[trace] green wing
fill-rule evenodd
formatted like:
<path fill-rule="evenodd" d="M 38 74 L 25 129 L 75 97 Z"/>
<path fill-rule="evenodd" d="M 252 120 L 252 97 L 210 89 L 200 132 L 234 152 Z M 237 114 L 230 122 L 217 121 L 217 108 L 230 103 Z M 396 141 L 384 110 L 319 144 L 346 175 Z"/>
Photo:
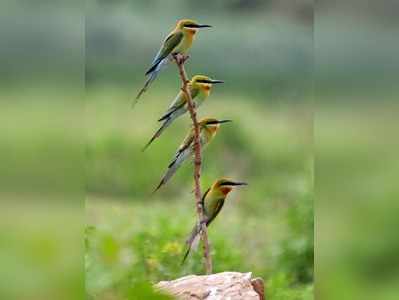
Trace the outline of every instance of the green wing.
<path fill-rule="evenodd" d="M 158 119 L 159 122 L 164 121 L 164 120 L 169 118 L 173 113 L 182 108 L 186 104 L 186 100 L 184 96 L 183 96 L 184 94 L 181 90 L 175 99 L 171 104 L 168 109 L 160 119 Z"/>
<path fill-rule="evenodd" d="M 171 167 L 175 162 L 178 158 L 182 152 L 183 152 L 192 145 L 192 144 L 194 140 L 194 132 L 192 129 L 189 134 L 186 137 L 180 146 L 175 155 L 175 159 L 172 161 L 168 167 Z"/>
<path fill-rule="evenodd" d="M 163 44 L 162 48 L 160 50 L 158 59 L 162 59 L 166 57 L 170 54 L 172 53 L 172 52 L 181 41 L 182 41 L 183 37 L 183 33 L 181 32 L 175 32 L 177 33 L 173 33 L 168 36 Z"/>
<path fill-rule="evenodd" d="M 197 97 L 199 93 L 199 89 L 194 89 L 189 91 L 191 91 L 191 97 L 193 101 L 196 97 Z"/>
<path fill-rule="evenodd" d="M 205 202 L 205 197 L 206 197 L 210 190 L 210 188 L 208 188 L 203 195 L 201 199 L 201 203 L 204 209 L 205 209 L 205 205 L 204 200 Z"/>
<path fill-rule="evenodd" d="M 162 117 L 158 120 L 159 122 L 163 121 L 168 118 L 175 112 L 180 109 L 184 107 L 187 102 L 187 100 L 182 91 L 180 91 L 178 95 L 169 107 L 168 109 Z M 197 96 L 199 92 L 198 88 L 193 90 L 190 90 L 192 99 L 195 99 Z"/>
<path fill-rule="evenodd" d="M 224 199 L 219 199 L 217 201 L 215 209 L 209 217 L 209 219 L 208 219 L 206 224 L 208 227 L 210 223 L 214 220 L 221 210 L 224 204 Z"/>
<path fill-rule="evenodd" d="M 166 38 L 164 42 L 153 61 L 152 65 L 148 71 L 146 72 L 146 76 L 147 75 L 155 70 L 158 64 L 170 54 L 172 53 L 172 52 L 176 47 L 182 41 L 183 37 L 183 33 L 181 32 L 173 32 Z"/>

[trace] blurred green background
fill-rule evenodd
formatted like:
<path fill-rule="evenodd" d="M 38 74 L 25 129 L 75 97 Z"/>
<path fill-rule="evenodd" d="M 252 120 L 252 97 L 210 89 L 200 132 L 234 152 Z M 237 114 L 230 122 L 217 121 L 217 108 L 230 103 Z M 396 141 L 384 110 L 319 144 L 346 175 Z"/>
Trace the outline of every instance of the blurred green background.
<path fill-rule="evenodd" d="M 211 97 L 199 110 L 199 117 L 231 118 L 234 122 L 223 127 L 204 155 L 202 174 L 202 190 L 208 188 L 216 178 L 225 176 L 249 182 L 249 186 L 231 193 L 222 212 L 210 229 L 210 236 L 215 272 L 229 271 L 250 272 L 265 279 L 268 299 L 313 299 L 313 217 L 312 88 L 313 54 L 312 7 L 309 0 L 291 4 L 271 1 L 89 1 L 87 8 L 86 33 L 87 197 L 86 267 L 87 293 L 96 300 L 123 297 L 131 287 L 141 283 L 173 279 L 193 273 L 203 274 L 200 252 L 190 257 L 186 266 L 180 267 L 185 239 L 196 221 L 191 163 L 184 165 L 166 187 L 154 195 L 150 195 L 191 124 L 188 116 L 182 117 L 143 154 L 141 149 L 158 126 L 157 120 L 175 97 L 180 85 L 176 66 L 170 64 L 133 109 L 129 108 L 145 79 L 143 75 L 165 36 L 180 18 L 190 18 L 212 25 L 212 29 L 199 32 L 186 68 L 189 75 L 202 74 L 224 80 L 225 84 L 214 87 Z"/>
<path fill-rule="evenodd" d="M 132 111 L 131 102 L 145 80 L 143 74 L 164 37 L 179 18 L 188 17 L 214 25 L 213 29 L 200 32 L 187 65 L 188 74 L 201 73 L 225 80 L 226 84 L 216 86 L 210 98 L 199 110 L 200 116 L 231 118 L 234 122 L 223 127 L 204 155 L 202 187 L 207 188 L 217 177 L 226 176 L 249 182 L 250 186 L 232 192 L 223 210 L 210 229 L 215 271 L 249 271 L 265 279 L 267 299 L 396 299 L 399 267 L 397 234 L 398 184 L 399 173 L 397 129 L 399 57 L 397 1 L 319 1 L 316 6 L 310 1 L 271 0 L 201 1 L 93 1 L 19 1 L 3 3 L 0 12 L 1 61 L 0 191 L 2 206 L 0 213 L 0 299 L 85 299 L 106 299 L 163 299 L 151 291 L 151 283 L 202 271 L 200 254 L 195 254 L 182 269 L 179 265 L 185 239 L 195 220 L 192 190 L 192 165 L 186 164 L 165 188 L 154 196 L 150 195 L 191 123 L 186 116 L 174 123 L 144 154 L 140 150 L 157 127 L 156 120 L 174 97 L 180 85 L 175 66 L 169 65 Z M 314 286 L 313 248 L 316 252 Z"/>

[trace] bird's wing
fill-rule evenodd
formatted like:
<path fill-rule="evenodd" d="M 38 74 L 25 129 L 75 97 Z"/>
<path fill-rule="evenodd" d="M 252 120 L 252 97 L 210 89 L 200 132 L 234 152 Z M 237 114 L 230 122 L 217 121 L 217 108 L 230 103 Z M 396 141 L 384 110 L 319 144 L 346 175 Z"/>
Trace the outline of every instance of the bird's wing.
<path fill-rule="evenodd" d="M 185 106 L 187 102 L 187 97 L 186 97 L 184 92 L 182 91 L 181 90 L 175 99 L 171 104 L 168 109 L 164 114 L 158 121 L 163 121 L 168 118 L 174 113 Z M 198 89 L 190 89 L 191 96 L 192 100 L 196 98 L 199 92 Z"/>
<path fill-rule="evenodd" d="M 190 89 L 191 99 L 193 100 L 197 97 L 199 93 L 199 89 Z M 193 103 L 194 105 L 195 107 L 195 102 Z"/>
<path fill-rule="evenodd" d="M 165 185 L 176 172 L 183 163 L 192 153 L 192 149 L 188 146 L 179 150 L 176 154 L 174 159 L 173 160 L 168 166 L 167 170 L 161 180 L 159 184 L 154 191 L 155 192 L 160 189 L 163 185 Z"/>
<path fill-rule="evenodd" d="M 181 41 L 183 38 L 183 33 L 181 32 L 172 32 L 165 40 L 162 45 L 160 49 L 154 59 L 151 66 L 147 72 L 146 71 L 146 75 L 150 74 L 157 66 L 158 64 L 170 54 L 172 53 L 172 52 Z"/>
<path fill-rule="evenodd" d="M 194 139 L 194 130 L 191 130 L 190 132 L 185 138 L 177 151 L 175 155 L 176 158 L 180 156 L 180 154 L 190 147 L 193 143 Z"/>
<path fill-rule="evenodd" d="M 212 212 L 207 221 L 206 225 L 209 226 L 210 223 L 214 220 L 221 210 L 224 204 L 224 199 L 218 199 L 216 205 L 215 210 Z"/>
<path fill-rule="evenodd" d="M 204 202 L 206 197 L 210 190 L 210 188 L 208 188 L 203 195 L 201 199 L 201 204 L 204 210 L 205 210 L 205 205 L 204 207 L 205 203 Z M 203 212 L 206 214 L 206 211 Z"/>
<path fill-rule="evenodd" d="M 159 58 L 164 58 L 171 54 L 172 52 L 181 41 L 182 41 L 183 37 L 183 33 L 180 31 L 178 32 L 174 32 L 169 35 L 165 40 L 159 52 Z"/>
<path fill-rule="evenodd" d="M 167 111 L 158 119 L 159 122 L 163 121 L 169 118 L 173 113 L 182 108 L 183 108 L 187 101 L 185 96 L 184 98 L 184 94 L 181 90 L 169 107 Z"/>
<path fill-rule="evenodd" d="M 187 158 L 191 155 L 192 155 L 192 147 L 194 139 L 194 130 L 192 129 L 178 149 L 173 160 L 168 166 L 168 168 L 160 183 L 154 191 L 155 192 L 161 187 L 168 182 L 169 179 L 174 175 L 177 170 Z"/>
<path fill-rule="evenodd" d="M 196 247 L 197 241 L 199 241 L 200 235 L 199 237 L 199 232 L 197 224 L 193 227 L 193 228 L 190 234 L 186 240 L 187 249 L 183 258 L 181 264 L 185 264 L 184 263 L 189 254 L 192 249 Z M 204 200 L 207 194 L 209 193 L 210 189 L 211 188 L 208 188 L 203 195 L 201 200 L 202 204 L 203 206 L 204 204 Z"/>

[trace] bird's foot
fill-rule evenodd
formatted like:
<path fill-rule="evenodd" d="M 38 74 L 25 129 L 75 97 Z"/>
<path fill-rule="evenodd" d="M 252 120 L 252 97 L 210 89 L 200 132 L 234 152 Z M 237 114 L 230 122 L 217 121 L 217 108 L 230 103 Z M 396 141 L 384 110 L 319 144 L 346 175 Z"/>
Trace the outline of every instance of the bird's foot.
<path fill-rule="evenodd" d="M 182 53 L 182 63 L 184 63 L 191 57 L 188 55 L 183 55 Z"/>
<path fill-rule="evenodd" d="M 178 53 L 172 53 L 172 55 L 177 64 L 180 64 L 180 54 Z"/>
<path fill-rule="evenodd" d="M 206 227 L 207 220 L 206 222 L 206 218 L 205 220 L 197 221 L 197 225 L 198 231 L 201 231 L 202 230 L 202 226 L 205 225 Z"/>
<path fill-rule="evenodd" d="M 180 53 L 175 53 L 173 54 L 172 54 L 174 58 L 178 64 L 184 64 L 189 58 L 188 54 L 186 57 L 184 54 Z"/>

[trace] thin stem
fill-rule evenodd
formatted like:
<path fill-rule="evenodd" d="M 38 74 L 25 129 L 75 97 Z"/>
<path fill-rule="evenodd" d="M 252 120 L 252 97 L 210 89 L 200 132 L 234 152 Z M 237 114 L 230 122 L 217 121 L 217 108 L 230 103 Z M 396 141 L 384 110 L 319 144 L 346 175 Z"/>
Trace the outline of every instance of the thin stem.
<path fill-rule="evenodd" d="M 201 171 L 201 155 L 200 134 L 200 130 L 197 118 L 196 112 L 188 85 L 189 81 L 184 67 L 184 64 L 188 58 L 183 56 L 173 55 L 174 59 L 177 65 L 179 70 L 179 74 L 182 82 L 182 90 L 187 98 L 188 108 L 192 121 L 194 129 L 194 175 L 195 189 L 196 209 L 198 217 L 198 222 L 200 229 L 201 238 L 203 243 L 203 252 L 205 269 L 207 274 L 212 274 L 212 260 L 210 254 L 210 249 L 209 245 L 207 228 L 205 220 L 203 208 L 201 198 L 200 175 Z"/>

